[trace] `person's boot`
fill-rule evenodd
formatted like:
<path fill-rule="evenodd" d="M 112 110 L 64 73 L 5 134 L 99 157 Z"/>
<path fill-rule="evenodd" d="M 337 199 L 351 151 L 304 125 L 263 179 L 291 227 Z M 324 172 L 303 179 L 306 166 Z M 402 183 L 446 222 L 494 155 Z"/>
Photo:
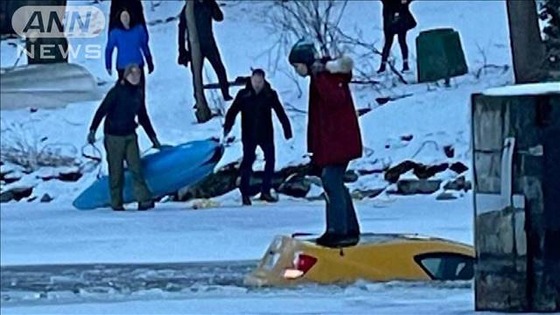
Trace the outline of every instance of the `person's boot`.
<path fill-rule="evenodd" d="M 259 199 L 263 201 L 271 203 L 275 203 L 278 202 L 278 198 L 275 197 L 270 194 L 270 192 L 262 192 Z"/>
<path fill-rule="evenodd" d="M 147 210 L 152 209 L 155 207 L 155 202 L 153 201 L 147 201 L 145 202 L 140 202 L 138 205 L 138 209 L 139 211 L 143 211 Z"/>
<path fill-rule="evenodd" d="M 111 207 L 113 211 L 125 211 L 125 209 L 122 205 L 120 206 L 115 206 L 113 207 L 114 206 Z"/>
<path fill-rule="evenodd" d="M 225 89 L 223 89 L 222 92 L 223 97 L 225 101 L 229 101 L 233 100 L 233 97 L 230 95 L 229 90 Z"/>
<path fill-rule="evenodd" d="M 242 204 L 245 206 L 251 206 L 252 204 L 250 196 L 246 195 L 243 195 L 242 198 Z"/>
<path fill-rule="evenodd" d="M 334 237 L 334 233 L 330 232 L 326 232 L 316 239 L 316 244 L 323 246 L 330 247 L 333 241 Z"/>
<path fill-rule="evenodd" d="M 386 62 L 382 62 L 378 70 L 377 71 L 378 74 L 383 73 L 386 71 Z"/>
<path fill-rule="evenodd" d="M 335 233 L 326 232 L 316 240 L 316 244 L 326 247 L 337 248 L 344 247 L 353 246 L 359 243 L 359 235 L 347 235 Z"/>
<path fill-rule="evenodd" d="M 408 60 L 404 60 L 403 63 L 402 72 L 406 72 L 410 70 Z"/>

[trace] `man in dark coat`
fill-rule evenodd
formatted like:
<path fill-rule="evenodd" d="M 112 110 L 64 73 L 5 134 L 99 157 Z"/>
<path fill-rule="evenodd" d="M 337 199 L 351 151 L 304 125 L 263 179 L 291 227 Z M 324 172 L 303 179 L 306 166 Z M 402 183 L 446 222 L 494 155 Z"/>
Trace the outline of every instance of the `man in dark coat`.
<path fill-rule="evenodd" d="M 277 94 L 266 80 L 264 71 L 260 69 L 255 69 L 252 74 L 251 78 L 246 87 L 239 92 L 226 115 L 224 127 L 224 137 L 230 132 L 239 112 L 242 116 L 242 128 L 243 158 L 240 169 L 241 177 L 240 188 L 244 205 L 251 205 L 249 186 L 253 163 L 256 157 L 255 152 L 258 145 L 263 152 L 266 161 L 260 199 L 269 202 L 277 202 L 276 198 L 271 195 L 271 182 L 274 171 L 275 157 L 275 150 L 273 136 L 272 110 L 275 111 L 283 127 L 285 139 L 292 139 L 292 133 L 290 123 Z"/>
<path fill-rule="evenodd" d="M 354 245 L 359 241 L 360 228 L 350 194 L 344 184 L 343 179 L 348 165 L 351 160 L 361 157 L 362 153 L 362 143 L 358 121 L 349 85 L 352 75 L 353 61 L 348 57 L 344 57 L 334 60 L 316 60 L 316 52 L 312 43 L 300 42 L 293 47 L 289 56 L 289 61 L 294 67 L 297 73 L 302 76 L 310 76 L 308 135 L 308 150 L 312 155 L 312 163 L 321 170 L 321 178 L 326 196 L 326 232 L 317 239 L 317 244 L 332 247 Z"/>
<path fill-rule="evenodd" d="M 137 128 L 136 117 L 148 135 L 156 149 L 161 147 L 151 123 L 143 100 L 141 82 L 141 70 L 138 65 L 133 64 L 126 67 L 122 80 L 119 80 L 106 96 L 94 116 L 87 139 L 90 144 L 96 143 L 95 133 L 103 118 L 105 118 L 104 129 L 104 143 L 106 150 L 109 169 L 109 181 L 111 197 L 111 208 L 116 211 L 123 211 L 123 196 L 124 174 L 123 162 L 126 160 L 128 168 L 132 174 L 135 195 L 138 201 L 138 210 L 146 210 L 154 207 L 154 203 L 150 192 L 147 186 L 142 173 L 137 136 L 135 129 Z"/>
<path fill-rule="evenodd" d="M 406 40 L 406 35 L 408 31 L 416 26 L 417 24 L 409 8 L 409 5 L 412 0 L 381 0 L 383 5 L 383 14 L 384 46 L 382 52 L 382 62 L 377 72 L 382 73 L 386 71 L 386 66 L 395 35 L 397 35 L 402 55 L 403 64 L 402 69 L 403 72 L 409 70 L 408 55 L 408 48 Z"/>
<path fill-rule="evenodd" d="M 218 78 L 222 94 L 225 100 L 228 101 L 233 99 L 229 93 L 229 85 L 226 70 L 221 58 L 219 50 L 213 34 L 213 20 L 220 22 L 224 19 L 223 13 L 215 0 L 195 0 L 194 7 L 195 22 L 197 30 L 202 59 L 207 58 L 214 69 Z M 191 51 L 190 44 L 188 40 L 188 33 L 186 15 L 186 4 L 179 15 L 178 38 L 179 51 L 178 64 L 187 66 L 191 60 Z M 195 70 L 191 66 L 191 71 Z"/>

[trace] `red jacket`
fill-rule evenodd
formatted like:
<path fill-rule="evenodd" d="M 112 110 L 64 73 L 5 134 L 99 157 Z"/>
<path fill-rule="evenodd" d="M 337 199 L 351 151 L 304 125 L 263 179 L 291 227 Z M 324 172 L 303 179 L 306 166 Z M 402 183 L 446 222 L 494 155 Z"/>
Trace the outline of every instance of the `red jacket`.
<path fill-rule="evenodd" d="M 362 156 L 362 143 L 357 115 L 349 86 L 352 75 L 352 60 L 347 57 L 343 57 L 326 63 L 326 70 L 311 75 L 309 99 L 308 144 L 308 151 L 313 154 L 312 159 L 317 166 L 323 167 L 327 165 L 346 163 Z"/>

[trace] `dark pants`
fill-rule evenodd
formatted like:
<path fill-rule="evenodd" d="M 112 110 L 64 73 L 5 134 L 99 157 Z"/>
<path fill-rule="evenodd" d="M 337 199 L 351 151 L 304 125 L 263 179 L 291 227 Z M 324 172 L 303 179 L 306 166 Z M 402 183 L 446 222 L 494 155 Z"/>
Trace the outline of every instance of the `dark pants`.
<path fill-rule="evenodd" d="M 109 182 L 111 198 L 111 206 L 114 208 L 121 207 L 123 203 L 124 169 L 123 161 L 126 161 L 128 168 L 132 175 L 134 191 L 135 196 L 139 203 L 151 201 L 152 197 L 144 179 L 141 168 L 140 156 L 137 138 L 136 134 L 125 136 L 114 136 L 105 134 L 104 143 L 107 154 L 107 158 L 109 169 Z"/>
<path fill-rule="evenodd" d="M 336 165 L 330 165 L 323 168 L 321 174 L 321 178 L 326 197 L 326 215 L 327 233 L 334 233 L 343 235 L 360 234 L 360 229 L 356 214 L 351 197 L 347 188 L 345 187 L 343 179 L 346 172 L 347 163 Z"/>
<path fill-rule="evenodd" d="M 220 53 L 216 44 L 214 43 L 205 44 L 201 43 L 202 64 L 204 63 L 204 59 L 208 60 L 216 73 L 222 94 L 224 97 L 229 96 L 229 85 L 226 70 L 221 58 Z M 194 71 L 194 67 L 191 66 L 191 72 Z M 202 71 L 203 66 L 200 70 Z M 194 79 L 194 72 L 193 77 Z M 201 75 L 202 78 L 202 72 Z"/>
<path fill-rule="evenodd" d="M 256 149 L 258 145 L 264 153 L 266 164 L 265 164 L 263 180 L 261 188 L 261 192 L 265 193 L 269 193 L 271 188 L 271 183 L 275 165 L 275 148 L 273 143 L 258 144 L 256 143 L 247 143 L 243 142 L 243 159 L 240 168 L 240 173 L 241 177 L 240 188 L 242 194 L 247 196 L 250 195 L 250 179 L 252 172 L 252 167 L 256 157 Z"/>
<path fill-rule="evenodd" d="M 391 48 L 393 43 L 394 37 L 396 34 L 398 36 L 398 40 L 400 47 L 403 61 L 408 60 L 408 48 L 406 38 L 407 31 L 403 31 L 396 33 L 390 31 L 384 30 L 384 37 L 385 43 L 382 52 L 382 62 L 387 62 Z"/>

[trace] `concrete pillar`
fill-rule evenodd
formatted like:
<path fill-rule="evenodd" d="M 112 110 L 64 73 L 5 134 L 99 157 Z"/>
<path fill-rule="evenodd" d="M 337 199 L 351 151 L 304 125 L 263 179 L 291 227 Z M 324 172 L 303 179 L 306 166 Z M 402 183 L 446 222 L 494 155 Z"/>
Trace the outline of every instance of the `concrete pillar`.
<path fill-rule="evenodd" d="M 474 94 L 472 100 L 472 116 L 474 181 L 475 221 L 475 246 L 477 258 L 475 277 L 475 308 L 480 311 L 544 311 L 549 312 L 560 311 L 560 88 L 556 91 L 534 95 L 508 95 L 507 91 L 490 95 Z"/>

